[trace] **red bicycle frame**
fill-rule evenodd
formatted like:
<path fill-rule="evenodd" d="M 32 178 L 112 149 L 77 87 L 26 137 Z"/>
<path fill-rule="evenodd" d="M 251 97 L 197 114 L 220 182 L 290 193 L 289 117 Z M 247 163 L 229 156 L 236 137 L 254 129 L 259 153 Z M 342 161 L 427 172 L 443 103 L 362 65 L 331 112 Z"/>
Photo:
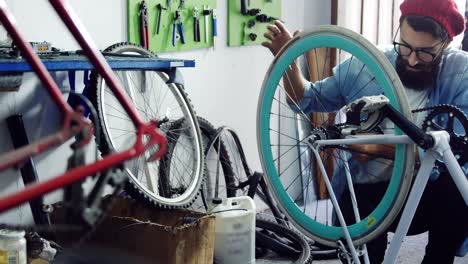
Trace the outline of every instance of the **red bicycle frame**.
<path fill-rule="evenodd" d="M 158 151 L 152 156 L 151 160 L 159 159 L 166 152 L 166 138 L 158 128 L 158 124 L 156 120 L 146 123 L 142 120 L 131 101 L 124 91 L 109 65 L 92 40 L 79 19 L 66 0 L 48 0 L 79 44 L 90 61 L 109 86 L 116 97 L 130 117 L 137 130 L 137 136 L 136 141 L 132 147 L 124 151 L 106 156 L 94 163 L 74 168 L 59 176 L 43 182 L 29 185 L 23 190 L 0 199 L 0 212 L 10 209 L 30 200 L 78 181 L 86 177 L 113 167 L 143 154 L 146 150 L 154 145 L 158 144 Z M 59 145 L 63 143 L 80 132 L 84 132 L 85 136 L 84 143 L 88 143 L 91 139 L 93 128 L 91 123 L 84 117 L 80 110 L 74 111 L 67 103 L 46 68 L 29 43 L 25 41 L 16 26 L 15 21 L 4 0 L 0 0 L 0 21 L 22 53 L 22 55 L 31 66 L 63 114 L 63 127 L 57 132 L 28 145 L 0 156 L 0 171 L 7 169 L 20 163 L 25 159 Z"/>

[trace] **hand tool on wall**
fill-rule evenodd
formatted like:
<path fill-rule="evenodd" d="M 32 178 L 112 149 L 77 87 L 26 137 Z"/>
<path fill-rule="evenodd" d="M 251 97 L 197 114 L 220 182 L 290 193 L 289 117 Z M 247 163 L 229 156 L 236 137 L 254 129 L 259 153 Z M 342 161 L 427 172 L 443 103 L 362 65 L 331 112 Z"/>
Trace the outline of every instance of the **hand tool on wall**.
<path fill-rule="evenodd" d="M 278 20 L 284 23 L 285 22 L 281 20 L 281 19 L 269 16 L 265 14 L 258 14 L 260 15 L 256 15 L 255 20 L 256 18 L 256 21 L 263 23 L 267 23 L 271 22 L 275 20 Z"/>
<path fill-rule="evenodd" d="M 245 16 L 254 16 L 260 13 L 261 11 L 261 9 L 256 8 L 250 9 L 246 8 L 249 7 L 250 7 L 250 0 L 246 3 L 246 0 L 241 0 L 240 4 L 241 6 L 241 14 Z"/>
<path fill-rule="evenodd" d="M 215 46 L 215 40 L 217 36 L 217 18 L 216 9 L 213 9 L 212 12 L 212 20 L 213 34 L 212 32 L 213 38 L 213 49 Z"/>
<path fill-rule="evenodd" d="M 255 41 L 257 38 L 257 34 L 253 33 L 250 33 L 248 36 L 250 40 L 251 41 Z"/>
<path fill-rule="evenodd" d="M 246 0 L 240 0 L 241 9 L 241 13 L 242 15 L 246 15 L 247 13 L 247 11 Z"/>
<path fill-rule="evenodd" d="M 255 8 L 253 9 L 251 9 L 247 10 L 246 15 L 250 16 L 254 16 L 260 13 L 261 11 L 261 9 Z"/>
<path fill-rule="evenodd" d="M 158 17 L 156 30 L 156 34 L 159 34 L 160 30 L 160 28 L 161 18 L 163 14 L 163 10 L 165 10 L 168 8 L 164 8 L 160 2 L 156 7 L 157 7 L 157 17 Z"/>
<path fill-rule="evenodd" d="M 205 42 L 208 43 L 208 39 L 209 27 L 208 17 L 211 13 L 211 12 L 208 5 L 204 5 L 203 8 L 203 13 L 205 20 Z"/>
<path fill-rule="evenodd" d="M 254 27 L 256 23 L 254 19 L 250 19 L 247 23 L 247 27 L 249 28 L 253 28 Z"/>
<path fill-rule="evenodd" d="M 178 31 L 181 41 L 182 44 L 185 44 L 184 27 L 181 18 L 180 10 L 176 10 L 173 25 L 172 44 L 175 48 L 176 44 L 177 36 L 177 31 Z"/>
<path fill-rule="evenodd" d="M 185 0 L 180 0 L 179 10 L 180 9 L 185 9 Z"/>
<path fill-rule="evenodd" d="M 200 42 L 200 32 L 199 17 L 198 8 L 196 7 L 195 6 L 193 10 L 194 24 L 194 41 L 196 42 Z"/>
<path fill-rule="evenodd" d="M 147 7 L 146 1 L 142 0 L 140 4 L 139 17 L 140 15 L 140 38 L 141 44 L 144 48 L 148 49 L 149 47 L 148 18 Z"/>

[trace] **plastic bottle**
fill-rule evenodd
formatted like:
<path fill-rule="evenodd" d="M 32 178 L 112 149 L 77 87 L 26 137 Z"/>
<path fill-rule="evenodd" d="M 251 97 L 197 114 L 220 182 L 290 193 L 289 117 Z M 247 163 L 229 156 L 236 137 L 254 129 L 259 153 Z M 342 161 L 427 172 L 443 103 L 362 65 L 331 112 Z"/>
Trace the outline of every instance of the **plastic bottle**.
<path fill-rule="evenodd" d="M 215 203 L 211 211 L 216 217 L 214 259 L 217 264 L 251 264 L 255 263 L 255 218 L 256 214 L 254 201 L 247 195 L 242 197 L 236 197 L 228 198 L 221 203 Z"/>
<path fill-rule="evenodd" d="M 26 264 L 27 262 L 26 243 L 26 239 L 24 238 L 25 232 L 23 231 L 10 230 L 4 229 L 0 229 L 0 264 Z"/>

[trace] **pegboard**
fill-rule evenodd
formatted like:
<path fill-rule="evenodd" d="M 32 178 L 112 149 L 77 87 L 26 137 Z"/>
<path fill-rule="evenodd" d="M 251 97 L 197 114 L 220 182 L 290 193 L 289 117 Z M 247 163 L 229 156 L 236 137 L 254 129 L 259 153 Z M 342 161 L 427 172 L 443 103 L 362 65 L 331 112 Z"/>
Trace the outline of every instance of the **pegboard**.
<path fill-rule="evenodd" d="M 252 14 L 243 15 L 241 12 L 241 0 L 228 0 L 228 45 L 231 46 L 256 45 L 267 40 L 263 35 L 268 31 L 266 27 L 269 23 L 273 23 L 273 19 L 281 19 L 281 0 L 245 0 L 246 8 L 247 11 L 255 12 L 255 9 L 260 9 L 258 14 Z M 264 19 L 269 20 L 263 22 L 257 21 L 263 17 L 256 17 L 262 14 Z M 251 40 L 251 36 L 256 36 L 255 40 Z"/>
<path fill-rule="evenodd" d="M 149 49 L 157 53 L 205 48 L 212 47 L 214 43 L 213 30 L 213 10 L 216 17 L 217 0 L 146 0 L 148 23 Z M 142 0 L 128 0 L 128 38 L 129 42 L 141 44 L 140 19 L 140 7 Z M 180 10 L 180 20 L 183 24 L 185 44 L 182 44 L 181 37 L 177 26 L 175 47 L 172 42 L 173 30 L 173 24 L 175 20 L 176 10 Z M 200 39 L 199 43 L 195 41 L 194 21 L 195 7 L 198 9 Z M 159 17 L 158 4 L 163 7 L 161 18 L 159 32 L 157 34 L 158 15 Z M 206 20 L 203 14 L 204 6 L 211 11 Z M 184 2 L 184 8 L 180 7 L 182 2 Z M 208 31 L 204 30 L 206 24 L 208 27 Z M 206 31 L 209 35 L 204 35 Z M 219 29 L 219 21 L 217 26 Z"/>

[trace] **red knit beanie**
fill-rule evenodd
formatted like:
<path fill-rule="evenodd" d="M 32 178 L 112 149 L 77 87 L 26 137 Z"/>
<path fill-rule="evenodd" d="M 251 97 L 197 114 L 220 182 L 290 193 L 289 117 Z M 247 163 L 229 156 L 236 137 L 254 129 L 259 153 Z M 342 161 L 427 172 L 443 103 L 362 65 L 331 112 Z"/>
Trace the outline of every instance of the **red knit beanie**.
<path fill-rule="evenodd" d="M 436 21 L 447 30 L 450 41 L 455 36 L 463 32 L 465 28 L 465 20 L 458 10 L 457 6 L 454 0 L 406 0 L 400 5 L 400 9 L 402 14 L 401 19 L 407 15 L 412 14 L 426 16 L 430 17 Z"/>

